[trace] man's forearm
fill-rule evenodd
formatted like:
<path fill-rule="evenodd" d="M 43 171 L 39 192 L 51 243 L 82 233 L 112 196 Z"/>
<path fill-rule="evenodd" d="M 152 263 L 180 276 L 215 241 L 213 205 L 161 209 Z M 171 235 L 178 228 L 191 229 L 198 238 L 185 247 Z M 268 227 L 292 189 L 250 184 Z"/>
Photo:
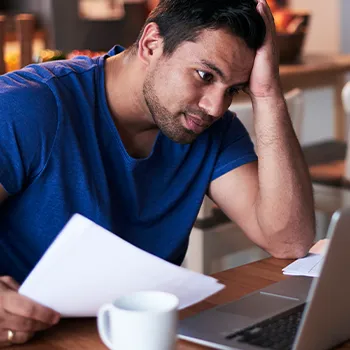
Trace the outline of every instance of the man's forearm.
<path fill-rule="evenodd" d="M 283 96 L 274 96 L 253 100 L 255 123 L 257 153 L 259 158 L 259 193 L 255 205 L 258 222 L 267 242 L 271 255 L 282 257 L 297 257 L 305 255 L 313 242 L 315 230 L 314 208 L 312 188 L 308 170 L 298 141 L 295 135 Z"/>

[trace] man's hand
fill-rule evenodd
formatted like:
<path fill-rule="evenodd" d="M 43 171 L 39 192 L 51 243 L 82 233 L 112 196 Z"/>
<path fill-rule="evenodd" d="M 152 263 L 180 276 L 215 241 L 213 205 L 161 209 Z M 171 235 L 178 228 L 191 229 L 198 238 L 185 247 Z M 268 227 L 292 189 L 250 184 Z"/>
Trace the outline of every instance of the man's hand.
<path fill-rule="evenodd" d="M 13 344 L 17 344 L 24 343 L 34 336 L 34 332 L 46 329 L 57 323 L 61 316 L 53 310 L 43 306 L 18 293 L 19 284 L 10 277 L 4 276 L 0 278 L 0 347 L 4 347 Z"/>
<path fill-rule="evenodd" d="M 257 51 L 256 54 L 253 67 L 250 78 L 249 93 L 252 98 L 256 98 L 274 96 L 277 94 L 283 94 L 280 86 L 279 69 L 279 58 L 276 41 L 276 31 L 273 16 L 266 1 L 267 0 L 257 0 L 257 9 L 263 18 L 266 26 L 266 35 L 264 43 Z"/>

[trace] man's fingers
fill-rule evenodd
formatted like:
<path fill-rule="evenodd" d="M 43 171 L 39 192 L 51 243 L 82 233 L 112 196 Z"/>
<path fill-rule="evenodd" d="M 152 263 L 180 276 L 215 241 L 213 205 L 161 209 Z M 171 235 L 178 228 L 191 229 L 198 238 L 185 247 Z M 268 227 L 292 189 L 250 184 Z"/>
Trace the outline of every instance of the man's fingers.
<path fill-rule="evenodd" d="M 267 30 L 266 35 L 270 37 L 271 33 L 275 31 L 275 27 L 274 18 L 270 9 L 269 8 L 267 2 L 266 4 L 266 0 L 258 0 L 257 10 L 263 18 L 267 28 L 266 27 Z"/>
<path fill-rule="evenodd" d="M 47 329 L 53 325 L 45 323 L 35 320 L 21 316 L 16 315 L 8 313 L 9 312 L 3 311 L 5 312 L 1 315 L 0 326 L 1 329 L 10 329 L 13 331 L 30 332 L 34 332 Z"/>
<path fill-rule="evenodd" d="M 261 3 L 261 12 L 259 13 L 263 12 L 264 18 L 265 16 L 267 20 L 268 18 L 269 23 L 272 24 L 274 23 L 274 18 L 272 13 L 266 0 L 259 0 L 258 3 L 258 4 Z"/>
<path fill-rule="evenodd" d="M 270 26 L 271 28 L 271 22 L 269 18 L 267 13 L 266 8 L 263 2 L 259 0 L 257 7 L 257 10 L 262 17 L 265 23 L 266 27 L 266 37 L 272 36 L 271 35 L 271 31 Z"/>
<path fill-rule="evenodd" d="M 60 314 L 51 309 L 43 306 L 26 297 L 15 292 L 10 291 L 4 295 L 2 301 L 4 310 L 8 313 L 21 316 L 42 322 L 51 325 L 55 324 L 60 320 Z"/>
<path fill-rule="evenodd" d="M 33 332 L 15 332 L 14 336 L 12 340 L 12 343 L 15 344 L 22 344 L 27 342 L 28 341 L 33 337 L 35 333 Z"/>
<path fill-rule="evenodd" d="M 266 32 L 265 45 L 266 48 L 271 48 L 272 57 L 274 57 L 273 61 L 271 61 L 275 63 L 275 68 L 278 69 L 278 63 L 279 59 L 278 48 L 276 42 L 276 29 L 273 15 L 266 1 L 267 0 L 258 0 L 257 10 L 261 15 L 266 25 Z"/>
<path fill-rule="evenodd" d="M 6 286 L 15 291 L 18 291 L 19 287 L 19 285 L 12 277 L 8 276 L 1 276 L 0 279 L 0 281 L 4 283 Z"/>
<path fill-rule="evenodd" d="M 0 347 L 9 346 L 12 344 L 22 344 L 26 342 L 31 339 L 34 335 L 34 333 L 28 332 L 14 332 L 13 337 L 11 341 L 8 340 L 8 330 L 4 329 L 0 329 Z"/>

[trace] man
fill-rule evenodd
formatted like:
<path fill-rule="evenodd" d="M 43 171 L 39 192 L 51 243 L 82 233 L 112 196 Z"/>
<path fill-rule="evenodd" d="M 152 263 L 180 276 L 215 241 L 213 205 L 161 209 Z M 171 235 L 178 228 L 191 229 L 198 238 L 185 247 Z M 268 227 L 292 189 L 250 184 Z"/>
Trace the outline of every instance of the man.
<path fill-rule="evenodd" d="M 135 45 L 125 51 L 119 47 L 112 49 L 108 55 L 94 59 L 84 58 L 33 66 L 1 77 L 0 84 L 1 127 L 0 144 L 0 177 L 2 206 L 0 216 L 0 246 L 1 252 L 0 275 L 5 275 L 0 284 L 0 345 L 25 342 L 36 332 L 58 322 L 59 314 L 19 295 L 16 290 L 74 212 L 79 212 L 138 247 L 176 264 L 181 264 L 186 252 L 189 234 L 205 194 L 209 195 L 230 218 L 238 223 L 251 240 L 276 257 L 295 258 L 305 255 L 312 243 L 314 236 L 313 196 L 307 169 L 289 117 L 279 80 L 273 18 L 265 0 L 217 0 L 163 0 L 150 15 Z M 248 134 L 238 119 L 226 112 L 234 95 L 243 88 L 251 98 L 254 111 L 258 161 Z"/>

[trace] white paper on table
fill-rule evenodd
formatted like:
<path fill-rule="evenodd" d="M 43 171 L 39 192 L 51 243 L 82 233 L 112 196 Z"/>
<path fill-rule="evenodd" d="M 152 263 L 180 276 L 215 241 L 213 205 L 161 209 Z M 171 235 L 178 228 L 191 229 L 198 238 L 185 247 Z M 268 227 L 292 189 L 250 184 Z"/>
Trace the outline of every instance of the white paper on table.
<path fill-rule="evenodd" d="M 297 275 L 313 277 L 319 277 L 322 266 L 324 259 L 324 254 L 315 254 L 309 253 L 306 257 L 298 259 L 284 268 L 282 270 L 283 274 L 290 275 Z"/>
<path fill-rule="evenodd" d="M 180 300 L 179 309 L 185 308 L 206 298 L 224 288 L 223 284 L 218 283 L 216 279 L 188 270 L 165 261 L 136 247 L 79 214 L 75 214 L 65 226 L 21 286 L 18 292 L 44 305 L 50 307 L 59 312 L 64 317 L 73 317 L 96 316 L 99 308 L 104 303 L 111 302 L 121 295 L 142 290 L 154 290 L 163 291 L 175 294 Z"/>

